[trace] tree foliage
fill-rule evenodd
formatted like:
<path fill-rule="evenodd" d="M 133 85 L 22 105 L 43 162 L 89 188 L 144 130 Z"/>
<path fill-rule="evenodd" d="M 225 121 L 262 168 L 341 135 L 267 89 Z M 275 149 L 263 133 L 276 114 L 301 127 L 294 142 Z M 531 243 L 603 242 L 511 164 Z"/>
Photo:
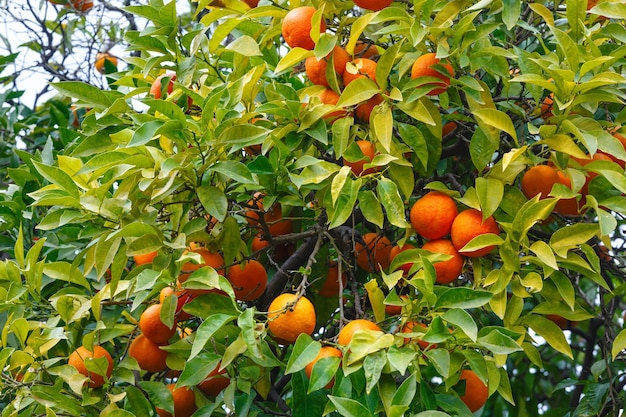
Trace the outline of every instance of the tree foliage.
<path fill-rule="evenodd" d="M 75 37 L 92 39 L 85 60 L 91 66 L 99 44 L 123 43 L 123 65 L 105 64 L 105 74 L 94 77 L 92 66 L 50 71 L 56 96 L 34 111 L 21 103 L 19 90 L 8 88 L 2 110 L 3 147 L 2 246 L 8 258 L 0 264 L 0 402 L 3 416 L 58 415 L 146 416 L 174 408 L 167 383 L 194 389 L 199 415 L 472 416 L 462 397 L 466 388 L 460 372 L 470 369 L 488 386 L 489 398 L 480 415 L 568 416 L 617 415 L 624 404 L 624 242 L 626 206 L 625 148 L 619 133 L 626 135 L 625 2 L 573 0 L 552 2 L 400 0 L 375 13 L 355 6 L 351 1 L 251 2 L 202 0 L 190 5 L 152 0 L 122 5 L 99 3 L 87 13 L 44 2 L 29 5 L 34 16 L 44 16 L 25 49 L 35 50 L 49 69 L 55 58 L 44 55 L 56 42 L 35 44 L 47 32 L 59 38 L 69 61 Z M 426 241 L 412 229 L 409 212 L 414 202 L 433 189 L 451 196 L 460 210 L 476 209 L 497 221 L 500 233 L 478 236 L 460 252 L 494 246 L 486 256 L 464 258 L 463 274 L 449 286 L 436 283 L 436 266 L 450 257 L 420 249 Z M 324 58 L 338 44 L 352 56 L 362 42 L 377 47 L 375 80 L 362 77 L 345 86 L 329 64 L 326 71 L 329 87 L 341 96 L 335 104 L 321 101 L 325 87 L 312 85 L 303 72 L 306 57 Z M 145 373 L 127 352 L 145 308 L 160 301 L 162 323 L 181 328 L 166 345 L 168 370 Z M 316 331 L 300 335 L 293 345 L 276 339 L 268 329 L 268 305 L 284 291 L 307 297 L 315 307 Z M 91 388 L 66 358 L 79 346 L 102 345 L 113 357 L 115 367 L 103 387 Z M 312 22 L 326 21 L 326 31 L 310 30 L 315 49 L 288 48 L 281 37 L 281 22 L 288 11 L 303 4 L 317 9 Z M 258 259 L 268 271 L 267 288 L 258 300 L 238 301 L 227 271 L 248 259 Z M 338 331 L 354 318 L 370 318 L 382 331 L 357 331 L 339 358 L 320 359 L 309 379 L 303 371 L 324 345 L 336 345 Z M 443 93 L 430 95 L 436 76 L 411 78 L 411 67 L 418 57 L 432 51 L 456 73 Z M 549 195 L 526 196 L 519 184 L 530 166 L 549 164 L 568 179 L 549 188 Z M 363 264 L 356 263 L 371 232 L 396 245 L 414 245 L 391 260 L 372 256 Z M 218 367 L 225 370 L 229 384 L 214 398 L 197 387 Z M 374 143 L 375 155 L 356 176 L 349 164 L 364 158 L 358 140 Z M 336 262 L 341 279 L 333 297 L 320 293 L 329 270 Z M 225 266 L 204 266 L 199 246 L 221 254 Z M 378 95 L 382 98 L 365 121 L 357 107 Z M 576 213 L 563 213 L 558 206 L 573 201 Z M 159 300 L 160 291 L 169 286 L 175 294 Z M 137 257 L 153 253 L 157 256 L 145 264 Z M 409 332 L 403 330 L 409 322 L 423 323 Z M 17 55 L 6 54 L 3 63 L 15 62 Z M 123 23 L 102 16 L 123 16 Z M 349 62 L 345 71 L 359 70 Z M 151 88 L 160 75 L 160 88 Z"/>

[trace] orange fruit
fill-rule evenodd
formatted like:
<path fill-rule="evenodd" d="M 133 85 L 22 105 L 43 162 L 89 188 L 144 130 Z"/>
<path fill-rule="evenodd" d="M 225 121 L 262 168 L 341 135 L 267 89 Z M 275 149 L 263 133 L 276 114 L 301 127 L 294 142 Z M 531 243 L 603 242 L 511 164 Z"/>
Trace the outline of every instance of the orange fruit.
<path fill-rule="evenodd" d="M 402 306 L 394 305 L 385 305 L 385 314 L 389 316 L 393 316 L 400 315 L 402 312 Z M 407 295 L 399 295 L 402 300 L 408 301 L 409 299 Z"/>
<path fill-rule="evenodd" d="M 569 321 L 565 318 L 559 315 L 554 314 L 550 314 L 545 316 L 548 319 L 554 322 L 559 328 L 563 329 L 567 329 L 569 324 Z"/>
<path fill-rule="evenodd" d="M 359 242 L 355 242 L 355 252 L 357 265 L 366 271 L 371 272 L 387 269 L 389 266 L 389 254 L 393 246 L 387 237 L 371 232 L 362 236 L 365 246 Z"/>
<path fill-rule="evenodd" d="M 113 361 L 111 356 L 107 350 L 98 345 L 93 345 L 93 351 L 90 351 L 84 346 L 79 347 L 71 353 L 68 359 L 68 364 L 76 368 L 78 372 L 86 376 L 91 380 L 88 384 L 89 387 L 94 388 L 101 387 L 105 382 L 104 374 L 107 379 L 111 376 L 113 369 Z M 85 365 L 85 361 L 90 361 L 94 358 L 99 358 L 101 357 L 106 357 L 108 364 L 106 369 L 99 369 L 99 373 L 90 372 Z"/>
<path fill-rule="evenodd" d="M 415 249 L 415 246 L 409 243 L 406 243 L 400 247 L 400 246 L 396 245 L 392 247 L 389 253 L 389 265 L 391 265 L 392 261 L 398 254 L 406 250 Z M 410 270 L 413 265 L 412 263 L 405 263 L 397 268 L 403 270 L 405 275 L 409 273 Z"/>
<path fill-rule="evenodd" d="M 174 289 L 170 287 L 165 287 L 160 291 L 159 301 L 161 304 L 165 301 L 166 297 L 173 295 L 177 297 L 177 305 L 175 313 L 175 319 L 180 321 L 184 321 L 190 319 L 191 315 L 183 310 L 184 305 L 190 302 L 198 295 L 205 293 L 203 290 L 188 290 L 174 291 Z"/>
<path fill-rule="evenodd" d="M 437 262 L 433 264 L 436 274 L 436 283 L 441 284 L 447 284 L 457 279 L 462 271 L 464 263 L 464 257 L 458 253 L 451 241 L 446 239 L 440 239 L 427 242 L 423 245 L 422 249 L 435 253 L 451 255 L 451 259 L 445 261 Z"/>
<path fill-rule="evenodd" d="M 263 233 L 259 233 L 253 237 L 251 244 L 251 251 L 254 253 L 258 252 L 270 246 L 270 244 L 269 240 L 265 240 L 263 236 Z"/>
<path fill-rule="evenodd" d="M 553 211 L 564 216 L 577 216 L 579 213 L 581 207 L 585 204 L 585 200 L 584 196 L 579 202 L 576 198 L 560 199 L 556 204 Z M 562 171 L 558 171 L 557 174 L 559 179 L 558 182 L 562 184 L 571 189 L 571 181 L 569 177 Z"/>
<path fill-rule="evenodd" d="M 94 5 L 93 1 L 91 0 L 70 0 L 68 4 L 66 4 L 66 7 L 70 7 L 82 13 L 86 13 L 92 9 Z"/>
<path fill-rule="evenodd" d="M 249 260 L 238 265 L 231 266 L 228 270 L 227 277 L 233 288 L 237 300 L 244 301 L 250 301 L 258 299 L 265 291 L 267 283 L 267 273 L 265 267 L 259 262 L 255 260 Z"/>
<path fill-rule="evenodd" d="M 259 0 L 244 0 L 244 1 L 250 8 L 254 8 L 258 6 Z"/>
<path fill-rule="evenodd" d="M 198 246 L 199 247 L 190 248 L 191 252 L 199 253 L 203 259 L 204 263 L 198 264 L 189 261 L 182 265 L 180 274 L 178 279 L 180 283 L 185 282 L 193 272 L 205 266 L 209 266 L 216 270 L 224 269 L 224 259 L 219 253 L 210 251 L 210 250 L 204 247 Z"/>
<path fill-rule="evenodd" d="M 548 197 L 554 184 L 560 182 L 560 180 L 557 169 L 548 165 L 538 165 L 532 167 L 523 174 L 521 181 L 521 190 L 528 199 L 531 199 L 537 195 L 540 195 L 540 200 Z"/>
<path fill-rule="evenodd" d="M 499 234 L 499 228 L 494 218 L 490 216 L 483 221 L 482 212 L 475 209 L 468 209 L 459 213 L 456 217 L 452 225 L 451 232 L 451 239 L 454 246 L 461 255 L 472 257 L 479 257 L 488 254 L 495 246 L 489 246 L 473 251 L 460 251 L 464 246 L 477 236 L 488 233 Z"/>
<path fill-rule="evenodd" d="M 316 317 L 314 305 L 306 297 L 288 293 L 283 293 L 274 299 L 271 303 L 268 310 L 268 326 L 270 331 L 277 340 L 282 343 L 289 344 L 293 343 L 301 333 L 305 333 L 309 335 L 312 334 L 316 326 Z"/>
<path fill-rule="evenodd" d="M 407 344 L 412 341 L 417 342 L 421 349 L 425 350 L 430 348 L 431 349 L 437 349 L 437 343 L 432 344 L 422 340 L 420 337 L 412 337 L 414 338 L 408 337 L 410 338 L 404 338 L 404 343 Z M 428 326 L 421 322 L 409 321 L 402 328 L 401 333 L 412 333 L 415 326 L 420 327 L 427 330 Z"/>
<path fill-rule="evenodd" d="M 363 155 L 363 158 L 357 161 L 351 162 L 344 159 L 343 164 L 350 167 L 355 176 L 367 175 L 376 171 L 376 168 L 374 167 L 364 170 L 364 165 L 371 162 L 374 158 L 376 153 L 375 145 L 371 142 L 364 140 L 357 140 L 356 143 L 360 149 Z"/>
<path fill-rule="evenodd" d="M 368 78 L 376 82 L 376 78 L 375 76 L 377 63 L 371 59 L 365 58 L 356 58 L 351 62 L 353 66 L 346 66 L 346 70 L 343 74 L 343 82 L 345 87 L 351 82 L 359 78 Z M 356 72 L 350 72 L 354 71 L 354 67 L 356 67 Z"/>
<path fill-rule="evenodd" d="M 420 235 L 427 239 L 439 239 L 449 234 L 454 220 L 458 214 L 458 210 L 455 202 L 451 197 L 444 193 L 437 191 L 430 191 L 414 203 L 410 211 L 410 221 L 413 228 Z"/>
<path fill-rule="evenodd" d="M 199 384 L 198 383 L 198 388 L 207 396 L 211 398 L 217 397 L 230 383 L 230 379 L 227 374 L 225 369 L 221 371 L 219 371 L 220 364 L 218 363 L 213 371 L 211 371 L 207 377 Z"/>
<path fill-rule="evenodd" d="M 319 291 L 320 296 L 328 297 L 339 296 L 340 283 L 339 278 L 339 266 L 337 262 L 332 262 L 328 269 L 327 276 L 322 286 Z M 347 278 L 344 271 L 342 271 L 341 282 L 341 288 L 345 289 Z"/>
<path fill-rule="evenodd" d="M 454 68 L 447 62 L 443 62 L 437 58 L 435 53 L 427 53 L 419 57 L 412 66 L 411 76 L 413 80 L 420 77 L 434 77 L 439 79 L 442 81 L 427 84 L 434 86 L 428 94 L 429 95 L 439 95 L 446 91 L 450 84 L 450 80 L 454 75 Z M 443 67 L 441 69 L 436 67 Z"/>
<path fill-rule="evenodd" d="M 163 371 L 167 368 L 166 361 L 168 353 L 152 342 L 142 334 L 140 334 L 132 341 L 129 347 L 128 354 L 131 357 L 135 358 L 138 364 L 141 369 L 150 372 L 155 373 Z"/>
<path fill-rule="evenodd" d="M 552 111 L 553 107 L 554 100 L 554 94 L 550 92 L 550 95 L 544 98 L 544 99 L 541 105 L 541 115 L 544 119 L 551 118 L 553 115 Z"/>
<path fill-rule="evenodd" d="M 489 394 L 487 385 L 471 370 L 462 370 L 459 379 L 465 381 L 465 393 L 459 398 L 465 403 L 472 413 L 484 406 L 488 398 Z"/>
<path fill-rule="evenodd" d="M 387 7 L 391 4 L 393 0 L 354 0 L 355 5 L 362 8 L 373 11 L 378 11 L 383 9 Z"/>
<path fill-rule="evenodd" d="M 285 41 L 290 48 L 300 47 L 309 50 L 314 49 L 315 43 L 310 35 L 312 27 L 312 17 L 317 10 L 313 7 L 307 6 L 302 6 L 290 10 L 285 16 L 282 23 L 282 34 Z M 320 23 L 320 34 L 326 30 L 326 25 L 323 18 Z"/>
<path fill-rule="evenodd" d="M 329 84 L 326 75 L 327 64 L 330 62 L 330 57 L 332 53 L 333 65 L 336 73 L 341 77 L 345 70 L 346 65 L 350 58 L 347 52 L 341 46 L 335 46 L 332 51 L 325 57 L 318 61 L 316 57 L 308 57 L 305 61 L 305 70 L 309 79 L 313 84 L 327 86 L 328 88 Z"/>
<path fill-rule="evenodd" d="M 167 86 L 167 94 L 172 94 L 174 87 L 174 82 L 176 79 L 176 74 L 169 71 L 157 77 L 153 82 L 150 88 L 149 93 L 156 99 L 161 99 L 163 90 L 162 83 L 162 79 L 167 76 L 170 79 Z"/>
<path fill-rule="evenodd" d="M 161 417 L 191 417 L 197 409 L 195 401 L 195 395 L 193 391 L 187 387 L 175 388 L 175 384 L 168 384 L 167 387 L 172 394 L 174 405 L 174 415 L 162 409 L 156 407 L 157 414 Z"/>
<path fill-rule="evenodd" d="M 624 149 L 626 150 L 626 136 L 623 135 L 617 132 L 614 132 L 613 135 L 621 144 Z M 619 158 L 613 155 L 609 155 L 610 158 L 619 165 L 622 169 L 626 168 L 626 161 Z"/>
<path fill-rule="evenodd" d="M 104 74 L 106 69 L 106 61 L 108 61 L 112 66 L 117 67 L 118 59 L 114 56 L 107 52 L 105 53 L 98 53 L 96 56 L 96 60 L 94 66 L 99 73 Z"/>
<path fill-rule="evenodd" d="M 381 55 L 381 52 L 375 44 L 367 42 L 362 41 L 358 41 L 355 46 L 353 55 L 357 57 L 364 58 L 371 58 L 377 55 Z"/>
<path fill-rule="evenodd" d="M 382 331 L 380 327 L 375 323 L 371 321 L 364 319 L 355 319 L 346 324 L 339 332 L 338 335 L 337 343 L 344 346 L 348 345 L 351 341 L 355 332 L 362 330 Z"/>
<path fill-rule="evenodd" d="M 371 114 L 374 108 L 385 100 L 381 94 L 376 94 L 365 102 L 357 106 L 355 110 L 355 115 L 361 122 L 365 123 L 369 123 Z"/>
<path fill-rule="evenodd" d="M 160 316 L 162 304 L 155 304 L 148 307 L 141 315 L 139 321 L 139 327 L 146 338 L 155 344 L 160 345 L 165 345 L 176 332 L 176 326 L 175 324 L 170 328 L 165 325 L 161 320 Z"/>
<path fill-rule="evenodd" d="M 321 359 L 329 357 L 337 357 L 341 359 L 343 355 L 342 351 L 336 347 L 328 346 L 323 346 L 314 360 L 308 364 L 305 368 L 305 373 L 309 379 L 312 374 L 313 368 L 317 362 Z M 334 377 L 324 388 L 328 389 L 332 388 L 334 384 Z"/>
<path fill-rule="evenodd" d="M 249 224 L 253 226 L 259 226 L 260 224 L 261 214 L 270 231 L 270 233 L 275 236 L 280 235 L 275 232 L 284 232 L 291 229 L 290 225 L 290 221 L 286 221 L 282 222 L 282 208 L 279 202 L 275 202 L 270 209 L 266 211 L 263 204 L 264 194 L 260 192 L 256 192 L 251 200 L 248 201 L 244 210 L 244 216 Z"/>
<path fill-rule="evenodd" d="M 141 265 L 148 264 L 152 263 L 155 257 L 156 257 L 158 253 L 157 251 L 154 251 L 143 254 L 134 255 L 133 258 L 134 260 L 136 265 Z"/>
<path fill-rule="evenodd" d="M 444 137 L 452 133 L 456 130 L 458 126 L 456 122 L 454 121 L 449 121 L 443 125 L 442 130 L 442 136 Z"/>
<path fill-rule="evenodd" d="M 591 157 L 584 159 L 572 157 L 571 159 L 575 160 L 583 167 L 589 163 L 596 161 L 602 160 L 607 161 L 612 161 L 611 157 L 601 152 L 597 152 Z M 594 172 L 587 172 L 587 178 L 585 183 L 581 189 L 581 194 L 586 195 L 589 193 L 588 188 L 590 183 L 598 174 Z"/>
<path fill-rule="evenodd" d="M 331 89 L 327 88 L 318 95 L 322 103 L 331 105 L 335 105 L 339 102 L 340 95 Z M 344 109 L 340 109 L 338 110 L 329 112 L 323 116 L 324 119 L 332 123 L 337 119 L 348 115 L 348 112 Z"/>

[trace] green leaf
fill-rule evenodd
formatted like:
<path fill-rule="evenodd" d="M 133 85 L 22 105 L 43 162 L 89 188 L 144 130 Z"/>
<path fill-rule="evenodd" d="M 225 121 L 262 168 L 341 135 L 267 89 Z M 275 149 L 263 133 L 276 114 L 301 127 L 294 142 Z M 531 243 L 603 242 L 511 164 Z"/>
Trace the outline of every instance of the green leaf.
<path fill-rule="evenodd" d="M 128 145 L 128 147 L 145 145 L 154 139 L 157 131 L 166 123 L 160 120 L 153 120 L 144 123 L 135 131 Z"/>
<path fill-rule="evenodd" d="M 245 35 L 241 35 L 237 37 L 236 36 L 235 40 L 226 46 L 226 50 L 231 50 L 235 52 L 244 56 L 250 57 L 255 56 L 262 56 L 262 53 L 256 41 L 252 37 Z"/>
<path fill-rule="evenodd" d="M 196 357 L 217 331 L 221 329 L 224 325 L 237 318 L 235 315 L 216 313 L 218 314 L 211 314 L 201 323 L 196 332 L 196 337 L 190 353 L 188 361 Z"/>
<path fill-rule="evenodd" d="M 55 88 L 58 91 L 70 97 L 73 97 L 79 100 L 88 107 L 103 109 L 112 105 L 114 101 L 112 97 L 122 97 L 121 93 L 111 92 L 104 92 L 96 87 L 86 83 L 75 81 L 68 81 L 66 82 L 61 82 L 51 83 L 51 86 Z"/>
<path fill-rule="evenodd" d="M 415 350 L 403 348 L 399 348 L 393 344 L 389 349 L 387 354 L 388 358 L 389 364 L 394 368 L 402 375 L 404 375 L 409 365 L 411 364 L 418 354 Z"/>
<path fill-rule="evenodd" d="M 554 36 L 557 42 L 558 48 L 560 52 L 560 57 L 566 61 L 570 70 L 575 71 L 579 68 L 580 57 L 577 44 L 570 38 L 569 34 L 555 27 L 549 27 Z M 578 25 L 578 21 L 575 21 L 573 25 Z"/>
<path fill-rule="evenodd" d="M 377 188 L 377 192 L 381 202 L 386 211 L 387 217 L 391 224 L 397 227 L 407 229 L 411 227 L 409 223 L 406 221 L 405 214 L 405 207 L 396 185 L 396 184 L 387 178 L 383 177 L 378 180 Z"/>
<path fill-rule="evenodd" d="M 332 206 L 332 209 L 328 209 L 330 221 L 329 226 L 330 229 L 342 225 L 351 215 L 358 196 L 358 194 L 362 181 L 361 177 L 353 181 L 347 181 L 344 186 L 343 191 L 340 196 L 335 205 Z"/>
<path fill-rule="evenodd" d="M 289 357 L 285 371 L 285 374 L 290 374 L 299 371 L 303 369 L 316 358 L 321 348 L 321 344 L 314 340 L 308 335 L 304 333 L 297 338 L 290 356 Z"/>
<path fill-rule="evenodd" d="M 368 408 L 361 403 L 355 400 L 349 398 L 345 398 L 333 396 L 327 396 L 336 408 L 339 414 L 344 417 L 374 417 L 372 413 L 368 409 Z"/>
<path fill-rule="evenodd" d="M 359 78 L 349 83 L 343 91 L 336 106 L 342 108 L 359 104 L 368 100 L 380 92 L 380 90 L 374 81 L 367 78 Z"/>
<path fill-rule="evenodd" d="M 223 222 L 227 214 L 228 208 L 228 201 L 224 192 L 224 191 L 216 187 L 208 185 L 197 187 L 197 195 L 202 205 L 209 214 L 214 217 L 220 222 Z"/>
<path fill-rule="evenodd" d="M 615 360 L 618 355 L 625 349 L 626 349 L 626 329 L 624 329 L 620 331 L 620 332 L 614 339 L 611 352 L 612 352 L 612 359 Z"/>
<path fill-rule="evenodd" d="M 514 352 L 523 350 L 521 346 L 509 336 L 497 329 L 493 329 L 483 336 L 478 336 L 477 342 L 482 346 L 495 354 L 506 355 Z"/>
<path fill-rule="evenodd" d="M 386 352 L 381 351 L 377 351 L 365 357 L 363 363 L 363 369 L 365 374 L 366 382 L 366 393 L 370 394 L 375 387 L 379 380 L 384 367 L 387 361 L 386 356 Z"/>
<path fill-rule="evenodd" d="M 517 141 L 517 135 L 512 121 L 508 114 L 498 110 L 486 108 L 482 109 L 474 109 L 473 114 L 480 122 L 504 132 L 511 136 L 516 143 Z"/>
<path fill-rule="evenodd" d="M 577 248 L 582 244 L 588 241 L 599 233 L 599 226 L 595 223 L 577 223 L 562 228 L 556 231 L 550 238 L 550 245 L 557 255 L 564 258 L 567 257 L 567 252 L 571 249 Z"/>
<path fill-rule="evenodd" d="M 520 18 L 521 8 L 521 0 L 504 0 L 502 10 L 502 19 L 506 27 L 509 31 L 516 26 Z"/>
<path fill-rule="evenodd" d="M 311 393 L 326 387 L 335 377 L 341 363 L 341 358 L 332 356 L 334 357 L 325 357 L 318 360 L 315 364 L 312 369 L 308 393 Z"/>
<path fill-rule="evenodd" d="M 492 296 L 491 292 L 462 287 L 456 287 L 454 288 L 446 288 L 443 292 L 439 294 L 435 307 L 438 308 L 448 308 L 467 309 L 480 307 L 488 303 Z"/>
<path fill-rule="evenodd" d="M 477 129 L 472 136 L 470 143 L 470 155 L 473 163 L 477 170 L 482 171 L 488 164 L 492 162 L 493 155 L 499 147 L 499 140 L 495 140 L 495 138 L 489 136 L 481 129 Z"/>
<path fill-rule="evenodd" d="M 573 359 L 571 348 L 562 331 L 554 322 L 540 315 L 530 314 L 524 318 L 523 322 L 540 336 L 544 338 L 548 344 L 558 351 L 569 357 L 571 359 Z"/>
<path fill-rule="evenodd" d="M 447 322 L 460 328 L 471 340 L 475 342 L 478 334 L 478 328 L 474 320 L 470 314 L 463 309 L 459 308 L 452 308 L 444 313 L 441 317 Z"/>
<path fill-rule="evenodd" d="M 214 353 L 206 352 L 202 352 L 192 359 L 186 361 L 184 368 L 176 383 L 176 387 L 195 386 L 201 383 L 212 372 L 217 368 L 221 360 L 221 356 Z"/>
<path fill-rule="evenodd" d="M 450 353 L 445 349 L 440 348 L 428 350 L 425 354 L 440 375 L 445 379 L 449 378 L 450 372 Z"/>
<path fill-rule="evenodd" d="M 57 409 L 68 413 L 75 416 L 86 415 L 84 410 L 81 406 L 78 399 L 64 394 L 62 390 L 56 386 L 34 385 L 30 388 L 30 392 L 32 399 L 41 404 L 48 407 L 53 406 Z"/>
<path fill-rule="evenodd" d="M 361 190 L 358 195 L 359 206 L 366 220 L 374 224 L 380 228 L 382 228 L 384 223 L 384 214 L 381 205 L 376 196 L 374 192 L 370 190 Z"/>
<path fill-rule="evenodd" d="M 79 188 L 69 174 L 57 167 L 46 165 L 37 161 L 33 161 L 35 167 L 40 174 L 51 183 L 56 185 L 68 194 L 68 197 L 78 198 L 80 194 Z"/>
<path fill-rule="evenodd" d="M 501 181 L 494 179 L 480 177 L 476 179 L 475 186 L 476 192 L 484 218 L 491 216 L 498 208 L 504 194 L 504 185 Z"/>
<path fill-rule="evenodd" d="M 529 249 L 536 255 L 538 259 L 551 269 L 556 270 L 558 269 L 558 265 L 554 253 L 551 248 L 546 242 L 542 241 L 536 241 L 531 245 Z"/>

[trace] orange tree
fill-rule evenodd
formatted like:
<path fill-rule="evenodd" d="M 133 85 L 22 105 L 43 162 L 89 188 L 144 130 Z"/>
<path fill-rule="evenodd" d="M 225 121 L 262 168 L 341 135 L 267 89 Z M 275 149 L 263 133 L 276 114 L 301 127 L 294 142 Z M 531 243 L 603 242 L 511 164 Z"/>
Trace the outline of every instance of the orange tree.
<path fill-rule="evenodd" d="M 624 404 L 626 332 L 622 332 L 626 193 L 624 22 L 626 6 L 623 1 L 504 2 L 440 1 L 199 1 L 180 14 L 175 2 L 154 1 L 126 6 L 123 13 L 147 24 L 124 32 L 126 68 L 108 74 L 110 88 L 73 80 L 52 83 L 59 94 L 71 98 L 84 115 L 78 127 L 46 130 L 51 138 L 59 130 L 69 139 L 54 147 L 51 141 L 34 152 L 17 152 L 23 164 L 8 169 L 2 204 L 5 240 L 13 238 L 13 246 L 0 266 L 0 402 L 4 415 L 78 415 L 387 416 L 618 415 Z M 322 86 L 307 79 L 304 62 L 313 57 L 324 70 Z M 344 68 L 336 63 L 338 46 L 350 57 Z"/>

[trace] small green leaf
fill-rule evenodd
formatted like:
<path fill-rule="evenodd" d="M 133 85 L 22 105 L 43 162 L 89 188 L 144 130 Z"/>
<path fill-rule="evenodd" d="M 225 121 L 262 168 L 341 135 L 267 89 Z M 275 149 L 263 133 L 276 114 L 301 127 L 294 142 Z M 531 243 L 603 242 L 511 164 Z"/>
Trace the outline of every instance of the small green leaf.
<path fill-rule="evenodd" d="M 297 338 L 290 356 L 289 357 L 285 371 L 285 374 L 290 374 L 299 371 L 303 369 L 316 358 L 321 348 L 321 344 L 314 340 L 308 335 L 304 333 Z"/>
<path fill-rule="evenodd" d="M 454 288 L 446 288 L 439 296 L 436 303 L 436 308 L 450 308 L 467 309 L 480 307 L 488 303 L 492 296 L 491 292 L 462 287 L 456 287 Z"/>
<path fill-rule="evenodd" d="M 626 329 L 623 329 L 616 337 L 613 342 L 612 348 L 611 353 L 612 351 L 612 359 L 615 360 L 618 355 L 625 349 L 626 349 Z"/>
<path fill-rule="evenodd" d="M 365 405 L 355 400 L 349 398 L 345 398 L 333 396 L 328 396 L 330 400 L 336 408 L 338 413 L 342 416 L 347 417 L 373 417 L 373 414 L 367 409 Z"/>
<path fill-rule="evenodd" d="M 569 357 L 571 359 L 573 359 L 571 348 L 561 329 L 553 322 L 540 315 L 530 314 L 524 319 L 524 323 L 539 335 L 545 339 L 548 344 L 558 351 Z"/>
<path fill-rule="evenodd" d="M 262 53 L 256 41 L 252 37 L 245 35 L 240 35 L 235 38 L 235 40 L 226 46 L 226 49 L 248 57 L 255 56 L 261 56 Z"/>
<path fill-rule="evenodd" d="M 577 223 L 559 229 L 550 237 L 550 245 L 557 255 L 564 258 L 567 257 L 567 252 L 571 249 L 573 249 L 588 241 L 599 233 L 599 226 L 595 223 Z"/>
<path fill-rule="evenodd" d="M 405 214 L 405 207 L 397 187 L 395 183 L 384 177 L 379 179 L 377 186 L 377 192 L 382 204 L 385 209 L 388 218 L 391 224 L 397 227 L 407 229 L 411 227 L 409 223 L 406 221 Z"/>

